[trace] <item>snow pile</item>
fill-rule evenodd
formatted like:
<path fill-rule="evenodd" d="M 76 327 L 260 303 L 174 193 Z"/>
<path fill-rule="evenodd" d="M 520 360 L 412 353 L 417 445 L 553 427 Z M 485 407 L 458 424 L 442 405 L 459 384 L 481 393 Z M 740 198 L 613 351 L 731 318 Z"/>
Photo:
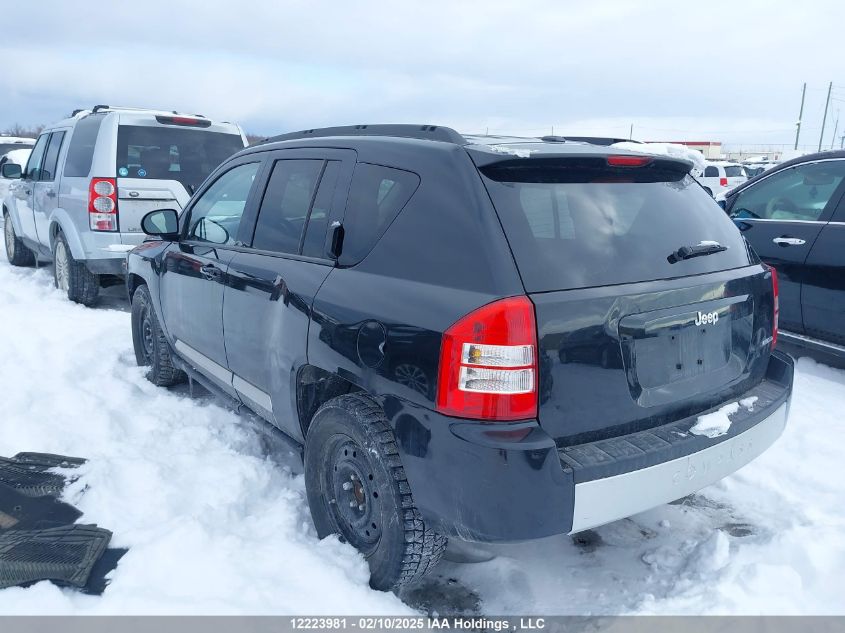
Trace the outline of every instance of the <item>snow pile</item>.
<path fill-rule="evenodd" d="M 695 435 L 702 435 L 711 438 L 718 437 L 724 435 L 729 431 L 731 424 L 730 416 L 735 414 L 739 411 L 741 407 L 751 411 L 758 398 L 755 395 L 726 405 L 713 412 L 698 417 L 696 424 L 689 431 Z"/>
<path fill-rule="evenodd" d="M 699 176 L 703 172 L 706 165 L 705 159 L 702 153 L 691 149 L 683 145 L 671 143 L 645 143 L 623 142 L 612 144 L 612 148 L 622 149 L 643 154 L 658 155 L 684 159 L 693 163 L 693 168 L 690 172 L 695 176 Z"/>
<path fill-rule="evenodd" d="M 126 306 L 116 296 L 111 302 L 120 309 L 88 309 L 68 302 L 52 286 L 50 269 L 12 269 L 0 246 L 0 384 L 4 385 L 0 430 L 0 456 L 23 451 L 46 451 L 88 458 L 81 479 L 67 488 L 65 498 L 85 513 L 81 520 L 105 526 L 114 532 L 112 547 L 129 547 L 102 599 L 40 583 L 28 589 L 0 590 L 0 614 L 80 614 L 403 613 L 411 611 L 393 595 L 370 590 L 366 562 L 353 548 L 333 538 L 320 542 L 316 537 L 305 500 L 303 478 L 294 474 L 299 460 L 283 444 L 271 447 L 278 463 L 267 457 L 266 443 L 280 441 L 257 420 L 233 414 L 208 397 L 198 400 L 151 385 L 135 365 Z"/>

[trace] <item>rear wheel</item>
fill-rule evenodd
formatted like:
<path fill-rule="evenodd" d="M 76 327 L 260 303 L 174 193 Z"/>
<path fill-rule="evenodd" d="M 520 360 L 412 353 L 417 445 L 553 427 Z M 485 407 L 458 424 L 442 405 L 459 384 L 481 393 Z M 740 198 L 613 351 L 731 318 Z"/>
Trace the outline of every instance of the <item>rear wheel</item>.
<path fill-rule="evenodd" d="M 712 189 L 708 187 L 704 187 L 704 189 L 708 195 L 713 196 Z"/>
<path fill-rule="evenodd" d="M 4 239 L 7 259 L 13 266 L 29 266 L 35 264 L 35 258 L 34 254 L 15 234 L 14 227 L 8 212 L 4 212 L 3 216 L 4 222 Z"/>
<path fill-rule="evenodd" d="M 99 291 L 99 280 L 98 276 L 90 272 L 84 263 L 74 259 L 63 233 L 59 231 L 56 237 L 53 248 L 54 268 L 54 282 L 56 287 L 66 294 L 67 298 L 72 301 L 88 306 L 93 305 L 96 301 Z"/>
<path fill-rule="evenodd" d="M 415 504 L 401 461 L 393 433 L 380 408 L 368 398 L 360 394 L 349 394 L 332 399 L 317 411 L 308 430 L 305 451 L 305 479 L 310 510 L 320 538 L 335 534 L 358 549 L 367 558 L 371 573 L 370 586 L 380 590 L 393 590 L 422 577 L 436 566 L 447 544 L 447 539 L 426 526 Z"/>
<path fill-rule="evenodd" d="M 170 346 L 158 322 L 151 300 L 150 294 L 146 285 L 142 285 L 133 293 L 131 317 L 133 344 L 137 365 L 151 367 L 146 377 L 157 386 L 170 386 L 183 382 L 186 378 L 186 374 L 174 365 Z"/>

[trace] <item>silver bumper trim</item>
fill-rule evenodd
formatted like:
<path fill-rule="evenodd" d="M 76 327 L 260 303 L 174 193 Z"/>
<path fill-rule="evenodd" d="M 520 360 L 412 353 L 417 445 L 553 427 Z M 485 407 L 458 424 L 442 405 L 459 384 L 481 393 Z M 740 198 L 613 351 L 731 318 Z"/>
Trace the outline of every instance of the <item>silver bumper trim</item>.
<path fill-rule="evenodd" d="M 789 406 L 788 400 L 775 410 L 771 415 L 743 433 L 690 455 L 642 469 L 597 480 L 576 484 L 572 533 L 581 531 L 630 516 L 689 495 L 735 472 L 765 451 L 782 433 L 786 424 Z"/>

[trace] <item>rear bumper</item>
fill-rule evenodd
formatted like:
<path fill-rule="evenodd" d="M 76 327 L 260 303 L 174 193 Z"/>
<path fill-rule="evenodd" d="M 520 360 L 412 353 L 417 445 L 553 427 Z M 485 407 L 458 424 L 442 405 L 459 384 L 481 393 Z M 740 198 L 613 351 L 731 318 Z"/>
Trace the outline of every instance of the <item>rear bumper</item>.
<path fill-rule="evenodd" d="M 760 422 L 740 434 L 686 456 L 659 463 L 653 466 L 576 484 L 572 526 L 570 531 L 574 533 L 611 522 L 689 495 L 729 475 L 759 456 L 780 436 L 786 425 L 789 403 L 785 402 Z"/>
<path fill-rule="evenodd" d="M 83 262 L 91 272 L 97 274 L 107 274 L 121 276 L 126 274 L 126 253 L 116 253 L 115 256 L 101 259 L 88 259 Z"/>
<path fill-rule="evenodd" d="M 793 363 L 786 354 L 772 353 L 765 380 L 736 399 L 757 396 L 754 407 L 731 416 L 731 427 L 724 436 L 712 438 L 689 433 L 702 413 L 645 431 L 560 449 L 535 421 L 507 424 L 485 424 L 446 417 L 392 398 L 382 402 L 396 434 L 403 465 L 418 508 L 428 523 L 443 534 L 473 541 L 499 542 L 518 541 L 580 531 L 632 515 L 686 496 L 732 473 L 765 451 L 781 434 L 787 421 L 793 381 Z"/>

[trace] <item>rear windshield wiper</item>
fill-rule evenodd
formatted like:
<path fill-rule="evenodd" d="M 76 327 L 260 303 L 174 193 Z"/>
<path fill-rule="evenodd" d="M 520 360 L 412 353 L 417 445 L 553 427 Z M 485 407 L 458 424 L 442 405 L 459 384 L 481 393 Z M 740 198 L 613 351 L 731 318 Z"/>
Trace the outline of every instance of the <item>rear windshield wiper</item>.
<path fill-rule="evenodd" d="M 714 241 L 701 241 L 698 245 L 692 246 L 682 246 L 676 251 L 670 254 L 667 259 L 670 264 L 700 256 L 704 256 L 725 251 L 729 248 Z"/>

